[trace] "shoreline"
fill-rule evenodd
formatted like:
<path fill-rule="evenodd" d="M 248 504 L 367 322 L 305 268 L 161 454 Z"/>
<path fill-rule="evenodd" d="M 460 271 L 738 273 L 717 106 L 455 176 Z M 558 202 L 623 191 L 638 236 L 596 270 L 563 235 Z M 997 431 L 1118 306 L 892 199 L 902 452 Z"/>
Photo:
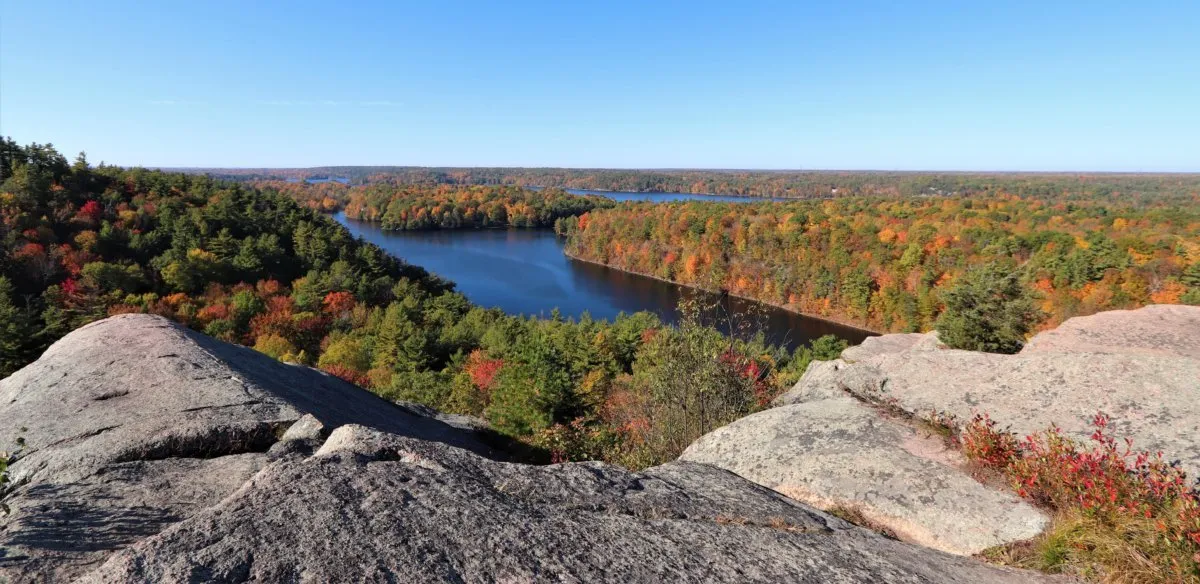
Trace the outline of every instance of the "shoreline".
<path fill-rule="evenodd" d="M 730 296 L 743 300 L 773 307 L 803 317 L 851 329 L 873 336 L 888 334 L 887 332 L 867 328 L 859 324 L 850 323 L 840 319 L 799 311 L 787 306 L 755 298 L 737 294 L 729 293 Z M 410 230 L 406 229 L 394 230 L 381 227 L 379 222 L 373 221 L 354 219 L 347 216 L 347 220 L 376 226 L 382 231 L 390 233 L 428 233 L 440 231 L 473 231 L 496 230 L 537 230 L 554 232 L 552 227 L 466 227 Z M 625 273 L 647 278 L 682 288 L 714 293 L 714 291 L 665 279 L 655 275 L 622 269 L 599 262 L 581 258 L 569 252 L 564 246 L 561 251 L 564 256 L 571 260 L 595 265 Z M 336 212 L 325 214 L 332 219 Z M 556 239 L 562 237 L 555 233 Z"/>
<path fill-rule="evenodd" d="M 853 324 L 837 319 L 796 310 L 792 308 L 775 303 L 755 298 L 731 293 L 727 293 L 732 297 L 780 309 L 800 316 L 849 328 L 874 336 L 879 336 L 890 333 L 871 329 L 858 324 Z M 715 291 L 669 280 L 655 275 L 622 269 L 599 262 L 582 258 L 572 254 L 564 248 L 563 253 L 566 257 L 572 260 L 604 267 L 622 272 L 652 279 L 683 288 L 711 293 L 715 293 Z"/>

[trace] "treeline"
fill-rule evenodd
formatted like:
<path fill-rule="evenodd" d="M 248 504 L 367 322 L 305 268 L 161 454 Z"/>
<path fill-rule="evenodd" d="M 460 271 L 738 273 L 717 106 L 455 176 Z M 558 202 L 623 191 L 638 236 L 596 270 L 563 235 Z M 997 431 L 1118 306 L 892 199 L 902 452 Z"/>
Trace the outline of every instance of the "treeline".
<path fill-rule="evenodd" d="M 310 208 L 324 212 L 344 210 L 348 218 L 378 223 L 386 230 L 422 230 L 472 228 L 549 228 L 559 219 L 584 213 L 595 209 L 613 207 L 616 203 L 604 197 L 573 195 L 558 189 L 533 190 L 510 186 L 392 185 L 382 183 L 353 187 L 334 182 L 312 184 L 301 182 L 275 181 L 251 181 L 251 185 L 257 188 L 280 192 Z"/>
<path fill-rule="evenodd" d="M 49 344 L 78 326 L 114 314 L 142 311 L 163 315 L 218 338 L 243 344 L 277 358 L 316 366 L 393 399 L 418 401 L 445 411 L 482 416 L 498 430 L 560 460 L 590 458 L 641 466 L 669 460 L 700 434 L 759 408 L 798 377 L 811 359 L 835 357 L 844 344 L 830 337 L 790 353 L 767 344 L 749 332 L 734 340 L 707 326 L 699 309 L 679 327 L 666 327 L 650 312 L 607 321 L 521 318 L 471 305 L 454 287 L 355 238 L 334 221 L 280 193 L 193 175 L 89 166 L 82 154 L 72 165 L 49 145 L 20 146 L 9 139 L 0 142 L 0 377 L 34 360 Z"/>
<path fill-rule="evenodd" d="M 254 180 L 247 183 L 251 186 L 260 190 L 277 192 L 286 195 L 306 207 L 326 213 L 334 212 L 342 209 L 348 200 L 350 189 L 349 185 L 334 181 L 315 183 L 310 183 L 302 181 L 276 180 Z"/>
<path fill-rule="evenodd" d="M 1200 303 L 1200 195 L 1183 202 L 1136 205 L 1104 202 L 1046 201 L 1025 197 L 910 199 L 848 198 L 823 201 L 731 205 L 699 202 L 623 206 L 562 220 L 556 228 L 567 236 L 567 252 L 579 258 L 696 287 L 718 289 L 804 312 L 858 324 L 879 331 L 924 331 L 932 329 L 944 306 L 943 295 L 970 266 L 999 261 L 1021 274 L 1021 284 L 1036 292 L 1048 328 L 1072 316 L 1155 303 Z"/>
<path fill-rule="evenodd" d="M 604 197 L 572 195 L 558 189 L 549 189 L 537 191 L 511 186 L 494 187 L 430 186 L 411 185 L 393 186 L 379 184 L 350 189 L 345 204 L 346 217 L 379 223 L 383 229 L 408 230 L 517 227 L 536 228 L 550 228 L 559 219 L 582 214 L 597 209 L 614 207 L 615 203 Z"/>
<path fill-rule="evenodd" d="M 1200 193 L 1200 174 L 1074 173 L 993 173 L 945 172 L 681 170 L 565 169 L 532 168 L 323 167 L 307 169 L 194 169 L 217 176 L 242 180 L 301 179 L 320 176 L 348 177 L 355 184 L 378 183 L 396 185 L 509 185 L 594 190 L 741 195 L 745 196 L 797 198 L 950 196 L 969 197 L 1019 196 L 1052 200 L 1108 201 L 1116 204 L 1169 200 L 1184 202 Z"/>

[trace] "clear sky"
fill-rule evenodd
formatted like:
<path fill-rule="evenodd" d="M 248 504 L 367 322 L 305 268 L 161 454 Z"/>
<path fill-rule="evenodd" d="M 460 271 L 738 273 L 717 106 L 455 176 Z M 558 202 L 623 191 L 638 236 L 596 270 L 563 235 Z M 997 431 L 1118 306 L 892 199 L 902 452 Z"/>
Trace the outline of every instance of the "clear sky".
<path fill-rule="evenodd" d="M 51 142 L 71 155 L 85 149 L 91 162 L 154 166 L 225 166 L 408 165 L 733 168 L 1200 171 L 1200 1 L 844 1 L 810 2 L 696 1 L 404 2 L 114 1 L 0 0 L 0 132 L 22 142 Z"/>

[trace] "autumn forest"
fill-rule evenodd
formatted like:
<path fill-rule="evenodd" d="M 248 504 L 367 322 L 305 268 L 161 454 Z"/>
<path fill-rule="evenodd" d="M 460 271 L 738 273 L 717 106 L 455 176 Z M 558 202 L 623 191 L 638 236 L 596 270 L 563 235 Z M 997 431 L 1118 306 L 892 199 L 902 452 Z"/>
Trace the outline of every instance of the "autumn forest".
<path fill-rule="evenodd" d="M 286 171 L 187 173 L 90 165 L 82 154 L 72 164 L 51 146 L 0 143 L 0 376 L 35 359 L 53 341 L 86 322 L 125 312 L 161 314 L 219 339 L 240 343 L 278 359 L 313 366 L 387 397 L 481 418 L 525 456 L 539 460 L 600 459 L 638 468 L 672 459 L 699 435 L 762 408 L 796 380 L 812 360 L 835 358 L 846 343 L 830 336 L 789 351 L 764 341 L 751 318 L 719 333 L 711 307 L 699 300 L 680 307 L 682 321 L 670 326 L 648 311 L 610 319 L 530 318 L 472 304 L 453 284 L 353 236 L 327 214 L 334 211 L 390 229 L 407 231 L 500 228 L 554 229 L 571 257 L 694 287 L 723 292 L 882 332 L 932 330 L 980 265 L 1011 278 L 1014 294 L 1030 299 L 1031 328 L 1049 327 L 1071 316 L 1153 303 L 1200 303 L 1200 181 L 1189 175 L 962 175 L 670 172 L 378 169 L 345 172 L 352 184 L 304 181 L 312 175 Z M 802 197 L 797 201 L 634 203 L 566 193 L 577 185 L 648 190 L 684 189 Z"/>

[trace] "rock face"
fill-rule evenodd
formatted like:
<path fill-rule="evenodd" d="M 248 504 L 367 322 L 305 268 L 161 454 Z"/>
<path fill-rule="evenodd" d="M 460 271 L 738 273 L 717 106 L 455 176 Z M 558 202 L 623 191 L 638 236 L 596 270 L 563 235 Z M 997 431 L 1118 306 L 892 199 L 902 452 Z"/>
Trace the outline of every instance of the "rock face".
<path fill-rule="evenodd" d="M 382 433 L 357 426 L 340 427 L 313 457 L 273 464 L 222 503 L 121 552 L 83 580 L 87 582 L 181 581 L 198 576 L 205 581 L 389 581 L 397 577 L 410 582 L 479 581 L 720 581 L 889 582 L 967 581 L 967 573 L 989 582 L 1022 577 L 944 555 L 930 564 L 929 554 L 879 537 L 759 489 L 730 474 L 704 465 L 673 463 L 635 475 L 600 463 L 539 467 L 498 463 L 444 445 Z"/>
<path fill-rule="evenodd" d="M 541 467 L 493 461 L 471 433 L 390 403 L 312 369 L 281 364 L 250 350 L 220 343 L 152 316 L 122 316 L 95 323 L 61 339 L 40 360 L 0 382 L 0 445 L 25 437 L 28 449 L 12 468 L 18 483 L 3 499 L 12 512 L 0 517 L 0 582 L 66 581 L 101 582 L 552 581 L 1029 582 L 1043 580 L 1036 574 L 1007 570 L 885 538 L 808 507 L 711 466 L 681 461 L 634 474 L 599 462 Z"/>
<path fill-rule="evenodd" d="M 1099 410 L 1111 415 L 1115 435 L 1132 438 L 1136 448 L 1163 452 L 1169 460 L 1179 460 L 1192 477 L 1200 474 L 1200 371 L 1200 306 L 1152 306 L 1132 311 L 1113 311 L 1069 320 L 1057 329 L 1036 335 L 1018 355 L 999 355 L 947 349 L 937 343 L 935 335 L 903 335 L 904 340 L 883 338 L 844 354 L 843 359 L 814 365 L 794 388 L 777 401 L 781 404 L 797 403 L 845 392 L 867 401 L 884 402 L 922 418 L 934 412 L 947 412 L 965 421 L 982 412 L 1022 435 L 1040 431 L 1054 424 L 1083 441 L 1091 434 L 1090 421 Z"/>
<path fill-rule="evenodd" d="M 905 423 L 887 418 L 853 398 L 843 396 L 777 407 L 736 421 L 703 437 L 687 449 L 680 459 L 719 466 L 799 501 L 825 509 L 841 508 L 856 512 L 871 523 L 894 532 L 901 539 L 952 553 L 970 555 L 1000 544 L 1033 538 L 1045 528 L 1049 518 L 1011 493 L 986 487 L 960 470 L 961 461 L 955 451 L 947 449 L 941 437 L 924 434 Z"/>
<path fill-rule="evenodd" d="M 1169 459 L 1180 459 L 1194 477 L 1200 469 L 1200 307 L 1153 306 L 1134 311 L 1117 311 L 1069 320 L 1056 330 L 1036 335 L 1019 355 L 1000 355 L 951 350 L 938 342 L 936 333 L 884 335 L 845 350 L 840 360 L 812 363 L 794 389 L 777 399 L 777 407 L 742 419 L 699 439 L 680 458 L 724 468 L 795 499 L 823 508 L 841 507 L 854 509 L 872 523 L 895 531 L 901 538 L 953 553 L 972 554 L 990 546 L 1032 538 L 1046 526 L 1046 517 L 1008 492 L 986 487 L 963 473 L 957 456 L 923 434 L 919 425 L 886 413 L 895 407 L 920 420 L 934 413 L 950 413 L 963 422 L 981 412 L 1021 433 L 1035 432 L 1056 424 L 1083 441 L 1091 434 L 1090 419 L 1100 409 L 1112 415 L 1116 433 L 1131 437 L 1139 448 L 1163 451 Z"/>
<path fill-rule="evenodd" d="M 1152 305 L 1133 311 L 1108 311 L 1089 316 L 1070 319 L 1055 329 L 1038 334 L 1022 349 L 1021 354 L 1040 353 L 1094 353 L 1141 354 L 1200 359 L 1200 307 L 1173 305 Z"/>
<path fill-rule="evenodd" d="M 388 402 L 343 381 L 309 368 L 283 364 L 249 349 L 218 342 L 155 316 L 126 314 L 84 326 L 52 345 L 39 360 L 0 382 L 0 447 L 10 450 L 20 437 L 28 444 L 23 457 L 11 468 L 15 483 L 26 482 L 6 502 L 12 509 L 0 534 L 0 569 L 35 581 L 66 578 L 98 562 L 109 553 L 214 503 L 238 488 L 269 462 L 272 446 L 307 413 L 313 425 L 331 427 L 352 423 L 488 452 L 472 435 Z"/>

